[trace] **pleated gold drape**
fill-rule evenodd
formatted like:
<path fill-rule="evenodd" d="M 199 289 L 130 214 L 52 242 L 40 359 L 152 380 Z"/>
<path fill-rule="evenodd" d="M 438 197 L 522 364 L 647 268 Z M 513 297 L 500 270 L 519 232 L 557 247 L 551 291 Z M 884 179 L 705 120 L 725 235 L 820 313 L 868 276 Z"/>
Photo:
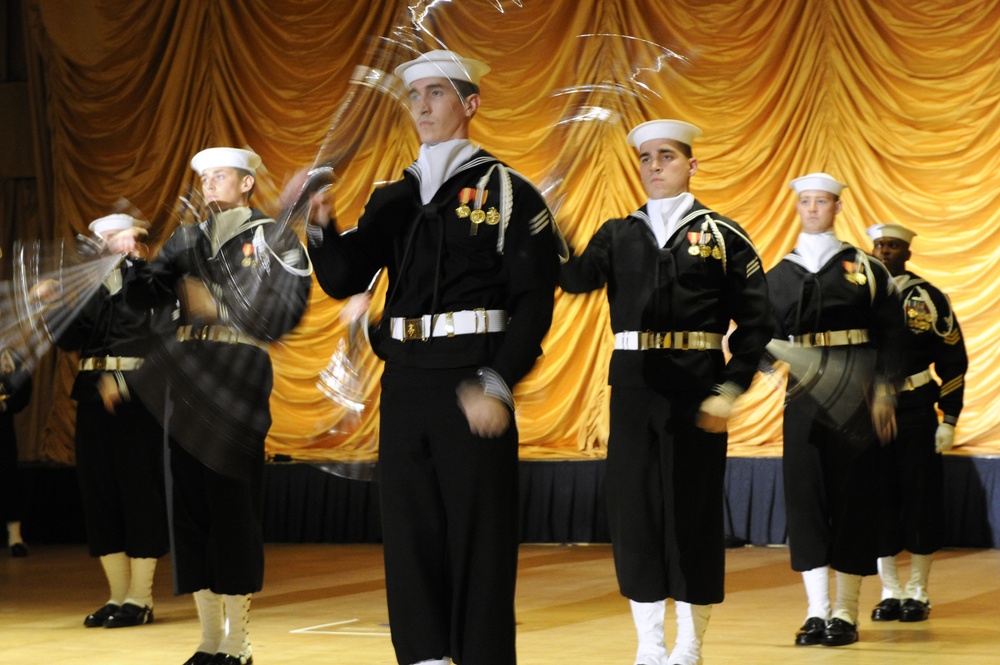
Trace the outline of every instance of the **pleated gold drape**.
<path fill-rule="evenodd" d="M 341 226 L 353 225 L 374 183 L 397 178 L 419 147 L 404 112 L 392 103 L 344 106 L 355 65 L 371 64 L 372 52 L 417 37 L 487 61 L 494 69 L 483 81 L 483 105 L 472 126 L 473 139 L 537 183 L 562 180 L 559 223 L 573 243 L 581 248 L 604 219 L 627 214 L 644 202 L 633 155 L 623 140 L 630 126 L 654 117 L 684 118 L 705 130 L 694 149 L 701 164 L 691 186 L 699 200 L 745 225 L 770 268 L 794 245 L 798 227 L 788 180 L 821 169 L 849 183 L 837 229 L 840 238 L 868 247 L 864 229 L 872 223 L 898 221 L 917 231 L 911 268 L 949 293 L 965 331 L 971 362 L 958 440 L 962 452 L 1000 453 L 1000 369 L 993 341 L 1000 338 L 1000 174 L 1000 1 L 735 0 L 727 2 L 608 0 L 456 0 L 450 3 L 281 0 L 161 0 L 157 2 L 26 0 L 29 47 L 38 64 L 51 143 L 52 238 L 70 237 L 124 196 L 150 217 L 160 243 L 173 230 L 175 198 L 196 180 L 187 160 L 199 149 L 213 145 L 249 145 L 265 159 L 255 204 L 270 210 L 287 175 L 316 159 L 320 146 L 352 140 L 352 157 L 336 189 Z M 608 431 L 606 373 L 611 344 L 604 293 L 573 297 L 560 292 L 544 356 L 517 392 L 523 458 L 602 457 Z M 338 304 L 315 289 L 303 325 L 273 350 L 275 381 L 269 450 L 299 459 L 367 459 L 377 446 L 378 361 L 367 354 L 370 405 L 356 425 L 315 387 L 317 378 L 345 333 Z M 741 403 L 730 436 L 732 455 L 780 455 L 781 377 L 761 377 Z M 72 460 L 72 358 L 59 356 L 54 402 L 35 450 L 38 459 Z"/>

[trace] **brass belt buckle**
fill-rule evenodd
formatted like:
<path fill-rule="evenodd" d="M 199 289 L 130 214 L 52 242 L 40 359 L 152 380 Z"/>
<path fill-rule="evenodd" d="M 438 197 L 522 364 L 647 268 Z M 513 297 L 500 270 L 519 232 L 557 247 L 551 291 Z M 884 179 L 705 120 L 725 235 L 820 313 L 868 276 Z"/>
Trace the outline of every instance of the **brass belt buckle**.
<path fill-rule="evenodd" d="M 814 346 L 820 346 L 824 347 L 829 346 L 829 342 L 830 338 L 829 332 L 819 332 L 814 334 Z"/>
<path fill-rule="evenodd" d="M 426 337 L 424 333 L 423 317 L 417 318 L 404 318 L 403 337 L 403 341 L 419 339 L 426 341 Z"/>
<path fill-rule="evenodd" d="M 482 314 L 484 324 L 483 327 L 482 334 L 489 332 L 489 322 L 487 310 L 484 308 L 476 308 L 472 310 L 474 314 L 474 334 L 480 334 L 479 327 L 479 314 Z"/>
<path fill-rule="evenodd" d="M 93 370 L 105 370 L 106 361 L 106 357 L 93 357 Z"/>

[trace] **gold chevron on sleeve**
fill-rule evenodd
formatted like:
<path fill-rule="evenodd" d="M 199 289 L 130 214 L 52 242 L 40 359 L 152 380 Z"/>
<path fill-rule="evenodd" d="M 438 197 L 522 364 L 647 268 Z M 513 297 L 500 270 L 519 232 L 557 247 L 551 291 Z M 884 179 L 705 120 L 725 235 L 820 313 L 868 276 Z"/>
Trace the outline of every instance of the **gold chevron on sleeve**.
<path fill-rule="evenodd" d="M 964 376 L 958 376 L 944 384 L 941 387 L 939 395 L 942 397 L 951 393 L 962 387 L 964 384 Z"/>

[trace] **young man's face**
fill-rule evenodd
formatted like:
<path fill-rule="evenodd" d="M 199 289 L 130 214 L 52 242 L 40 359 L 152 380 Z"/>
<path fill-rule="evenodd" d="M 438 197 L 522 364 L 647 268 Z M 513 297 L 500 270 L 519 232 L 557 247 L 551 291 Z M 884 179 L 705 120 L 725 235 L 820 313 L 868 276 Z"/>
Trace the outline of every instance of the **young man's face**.
<path fill-rule="evenodd" d="M 468 125 L 480 102 L 479 95 L 474 94 L 462 99 L 451 82 L 446 77 L 420 79 L 413 82 L 410 89 L 410 112 L 422 143 L 432 145 L 453 139 L 468 138 Z"/>
<path fill-rule="evenodd" d="M 905 265 L 911 255 L 908 243 L 896 238 L 883 237 L 874 241 L 873 255 L 883 263 L 889 271 L 892 276 L 897 276 L 905 272 Z"/>
<path fill-rule="evenodd" d="M 646 192 L 650 199 L 672 198 L 688 190 L 690 177 L 697 171 L 697 159 L 685 157 L 677 142 L 667 139 L 651 139 L 641 144 L 639 150 L 639 163 L 641 179 Z"/>
<path fill-rule="evenodd" d="M 248 174 L 242 174 L 233 167 L 213 167 L 205 170 L 201 175 L 203 193 L 207 202 L 213 209 L 226 210 L 247 204 L 247 197 L 253 186 L 254 182 L 253 176 Z"/>
<path fill-rule="evenodd" d="M 841 203 L 832 193 L 819 190 L 805 190 L 800 193 L 796 204 L 798 213 L 801 219 L 803 232 L 810 234 L 825 233 L 833 228 L 835 217 L 841 210 Z"/>

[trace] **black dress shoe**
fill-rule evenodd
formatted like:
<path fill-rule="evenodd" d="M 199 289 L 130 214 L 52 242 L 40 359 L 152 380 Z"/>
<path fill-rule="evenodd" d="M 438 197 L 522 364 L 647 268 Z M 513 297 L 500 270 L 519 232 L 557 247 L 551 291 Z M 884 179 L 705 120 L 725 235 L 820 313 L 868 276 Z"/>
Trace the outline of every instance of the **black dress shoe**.
<path fill-rule="evenodd" d="M 827 625 L 827 627 L 823 635 L 822 642 L 823 646 L 841 646 L 851 644 L 858 641 L 858 635 L 856 625 L 838 618 L 833 618 Z"/>
<path fill-rule="evenodd" d="M 125 603 L 105 621 L 104 626 L 108 628 L 126 627 L 142 625 L 152 623 L 154 618 L 152 608 L 145 606 L 140 606 L 130 603 Z"/>
<path fill-rule="evenodd" d="M 922 602 L 915 599 L 908 599 L 903 602 L 900 615 L 899 620 L 903 622 L 916 622 L 923 621 L 928 619 L 931 607 L 929 603 Z"/>
<path fill-rule="evenodd" d="M 199 651 L 197 651 L 193 656 L 186 661 L 183 665 L 210 665 L 214 660 L 215 654 Z"/>
<path fill-rule="evenodd" d="M 221 652 L 216 654 L 213 659 L 209 661 L 210 665 L 252 665 L 253 661 L 252 655 L 247 657 L 245 661 L 240 657 L 234 656 Z"/>
<path fill-rule="evenodd" d="M 23 542 L 18 542 L 12 543 L 9 547 L 12 557 L 18 558 L 22 558 L 28 556 L 28 550 L 26 546 Z"/>
<path fill-rule="evenodd" d="M 894 598 L 888 598 L 881 601 L 872 611 L 871 618 L 873 621 L 880 622 L 894 621 L 899 619 L 901 614 L 901 601 Z"/>
<path fill-rule="evenodd" d="M 111 615 L 119 609 L 118 605 L 112 603 L 108 603 L 93 613 L 87 616 L 84 621 L 84 625 L 87 627 L 102 627 Z"/>
<path fill-rule="evenodd" d="M 825 620 L 818 617 L 809 617 L 796 634 L 795 640 L 795 644 L 801 646 L 808 646 L 821 644 L 827 624 Z"/>

